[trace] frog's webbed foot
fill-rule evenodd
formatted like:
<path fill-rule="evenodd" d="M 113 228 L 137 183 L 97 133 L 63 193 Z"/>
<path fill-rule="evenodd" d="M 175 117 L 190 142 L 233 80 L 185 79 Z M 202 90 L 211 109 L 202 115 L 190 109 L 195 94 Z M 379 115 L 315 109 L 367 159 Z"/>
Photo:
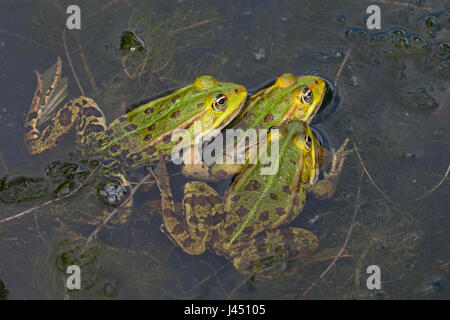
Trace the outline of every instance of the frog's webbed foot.
<path fill-rule="evenodd" d="M 336 152 L 334 148 L 331 151 L 331 155 L 332 157 L 330 170 L 328 172 L 324 172 L 324 179 L 319 181 L 308 189 L 309 192 L 312 192 L 315 197 L 319 199 L 328 199 L 332 197 L 336 190 L 337 185 L 339 176 L 342 170 L 345 158 L 353 150 L 345 150 L 346 147 L 349 141 L 348 137 Z"/>
<path fill-rule="evenodd" d="M 37 79 L 37 86 L 36 90 L 29 113 L 34 112 L 38 113 L 36 120 L 38 126 L 49 120 L 51 115 L 55 109 L 67 96 L 67 91 L 68 79 L 64 77 L 61 78 L 62 65 L 60 57 L 58 57 L 57 62 L 42 75 L 37 71 L 35 71 Z"/>
<path fill-rule="evenodd" d="M 61 78 L 61 71 L 62 67 L 60 57 L 57 62 L 42 75 L 36 71 L 37 81 L 37 88 L 25 122 L 25 141 L 28 151 L 32 154 L 38 154 L 55 147 L 62 136 L 70 131 L 76 123 L 80 142 L 86 142 L 79 135 L 87 136 L 105 130 L 106 124 L 103 113 L 93 100 L 82 96 L 67 103 L 52 116 L 53 112 L 67 96 L 67 78 Z M 41 130 L 40 128 L 44 123 L 48 124 Z"/>
<path fill-rule="evenodd" d="M 52 133 L 61 129 L 61 122 L 55 120 L 49 125 L 41 131 L 38 127 L 50 119 L 50 116 L 54 110 L 67 96 L 67 78 L 61 78 L 61 71 L 62 69 L 61 60 L 58 56 L 57 62 L 42 75 L 37 71 L 35 71 L 37 79 L 37 87 L 29 110 L 25 122 L 25 142 L 30 153 L 35 154 L 40 153 L 54 146 L 56 142 L 51 140 Z M 64 123 L 63 128 L 67 127 L 70 128 L 72 124 L 72 114 L 68 114 Z"/>

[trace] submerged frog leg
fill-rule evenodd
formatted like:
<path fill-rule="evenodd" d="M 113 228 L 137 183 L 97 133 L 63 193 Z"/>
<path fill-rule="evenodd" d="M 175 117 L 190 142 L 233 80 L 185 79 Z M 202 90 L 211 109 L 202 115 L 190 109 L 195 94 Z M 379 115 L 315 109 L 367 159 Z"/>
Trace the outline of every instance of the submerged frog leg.
<path fill-rule="evenodd" d="M 221 216 L 222 210 L 223 210 L 222 199 L 216 191 L 205 183 L 197 181 L 186 183 L 184 189 L 183 206 L 187 228 L 187 231 L 190 236 L 190 241 L 183 243 L 183 249 L 187 252 L 186 247 L 187 245 L 190 254 L 200 254 L 204 252 L 207 244 L 211 239 L 214 226 L 214 222 L 215 218 Z"/>
<path fill-rule="evenodd" d="M 176 212 L 168 175 L 160 172 L 158 167 L 158 173 L 154 176 L 162 197 L 162 212 L 163 226 L 171 240 L 184 250 L 187 254 L 198 255 L 204 252 L 207 244 L 211 238 L 213 226 L 213 217 L 216 213 L 221 212 L 221 201 L 220 197 L 213 189 L 203 182 L 193 182 L 185 184 L 185 195 L 183 201 L 183 215 Z M 158 166 L 165 166 L 162 159 Z"/>
<path fill-rule="evenodd" d="M 236 269 L 244 273 L 255 274 L 262 277 L 270 277 L 276 273 L 283 272 L 286 266 L 287 261 L 296 257 L 302 257 L 306 256 L 318 247 L 319 241 L 317 237 L 311 232 L 306 229 L 291 227 L 270 231 L 266 231 L 263 235 L 252 241 L 252 244 L 243 250 L 233 259 L 233 263 Z"/>
<path fill-rule="evenodd" d="M 336 152 L 333 148 L 331 151 L 332 158 L 331 167 L 329 171 L 324 173 L 324 179 L 319 181 L 308 189 L 309 192 L 312 192 L 315 197 L 319 199 L 328 199 L 332 197 L 336 190 L 337 185 L 339 176 L 342 170 L 345 158 L 352 150 L 345 150 L 346 147 L 349 141 L 348 137 Z"/>

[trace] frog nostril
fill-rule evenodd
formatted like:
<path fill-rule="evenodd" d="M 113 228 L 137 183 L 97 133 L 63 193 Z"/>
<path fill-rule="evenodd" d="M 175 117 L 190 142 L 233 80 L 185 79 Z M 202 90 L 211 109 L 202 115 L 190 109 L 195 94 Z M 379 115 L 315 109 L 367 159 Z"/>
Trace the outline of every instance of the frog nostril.
<path fill-rule="evenodd" d="M 238 94 L 239 90 L 237 89 L 235 89 L 234 92 L 236 94 Z"/>

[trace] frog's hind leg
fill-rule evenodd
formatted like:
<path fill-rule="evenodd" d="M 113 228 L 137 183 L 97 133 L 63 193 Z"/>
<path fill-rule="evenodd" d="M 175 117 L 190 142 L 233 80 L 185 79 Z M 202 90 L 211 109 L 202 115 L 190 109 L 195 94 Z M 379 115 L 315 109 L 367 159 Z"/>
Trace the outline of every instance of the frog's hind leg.
<path fill-rule="evenodd" d="M 64 100 L 67 95 L 66 91 L 67 87 L 67 78 L 61 78 L 61 61 L 59 57 L 57 63 L 54 65 L 43 75 L 36 71 L 37 81 L 37 88 L 29 111 L 25 123 L 25 141 L 27 148 L 31 154 L 38 154 L 55 147 L 64 134 L 68 133 L 72 129 L 74 124 L 76 124 L 78 135 L 78 140 L 83 143 L 86 141 L 85 137 L 91 136 L 95 132 L 104 131 L 106 127 L 106 122 L 103 113 L 97 105 L 92 99 L 82 96 L 67 103 L 52 117 L 53 110 Z M 39 128 L 45 122 L 49 122 L 41 131 Z"/>
<path fill-rule="evenodd" d="M 78 143 L 84 145 L 88 144 L 94 140 L 98 134 L 106 130 L 106 119 L 102 111 L 93 99 L 82 96 L 74 100 L 73 103 L 81 108 L 79 120 L 77 122 L 76 127 L 77 139 Z"/>
<path fill-rule="evenodd" d="M 201 254 L 206 250 L 206 246 L 212 236 L 213 228 L 213 219 L 215 215 L 222 212 L 222 201 L 220 197 L 213 188 L 202 182 L 195 181 L 185 184 L 184 191 L 183 208 L 185 215 L 178 214 L 175 210 L 175 206 L 170 186 L 170 182 L 167 175 L 159 174 L 154 176 L 162 196 L 162 213 L 163 225 L 170 239 L 183 249 L 187 253 L 193 255 L 197 255 Z"/>
<path fill-rule="evenodd" d="M 240 252 L 240 254 L 233 259 L 233 263 L 236 269 L 244 273 L 254 274 L 261 277 L 271 277 L 275 274 L 285 271 L 287 261 L 302 256 L 306 256 L 318 247 L 319 242 L 316 236 L 311 232 L 305 229 L 293 227 L 267 231 L 262 235 L 253 240 L 250 246 Z"/>

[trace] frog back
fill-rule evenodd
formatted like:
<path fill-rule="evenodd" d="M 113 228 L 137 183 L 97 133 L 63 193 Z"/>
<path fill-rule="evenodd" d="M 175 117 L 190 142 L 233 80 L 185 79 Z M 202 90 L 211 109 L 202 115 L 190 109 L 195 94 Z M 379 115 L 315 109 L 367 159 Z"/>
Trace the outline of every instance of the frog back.
<path fill-rule="evenodd" d="M 266 175 L 261 174 L 261 168 L 266 167 L 260 160 L 255 164 L 248 164 L 234 180 L 225 200 L 224 210 L 226 214 L 223 227 L 226 242 L 230 245 L 235 242 L 245 241 L 268 229 L 272 229 L 289 222 L 299 214 L 306 198 L 305 191 L 305 186 L 309 185 L 317 177 L 318 171 L 317 157 L 313 151 L 304 147 L 305 133 L 312 134 L 306 123 L 295 121 L 279 130 L 279 138 L 275 137 L 271 130 L 268 141 L 278 138 L 279 148 L 279 163 L 278 170 Z"/>

